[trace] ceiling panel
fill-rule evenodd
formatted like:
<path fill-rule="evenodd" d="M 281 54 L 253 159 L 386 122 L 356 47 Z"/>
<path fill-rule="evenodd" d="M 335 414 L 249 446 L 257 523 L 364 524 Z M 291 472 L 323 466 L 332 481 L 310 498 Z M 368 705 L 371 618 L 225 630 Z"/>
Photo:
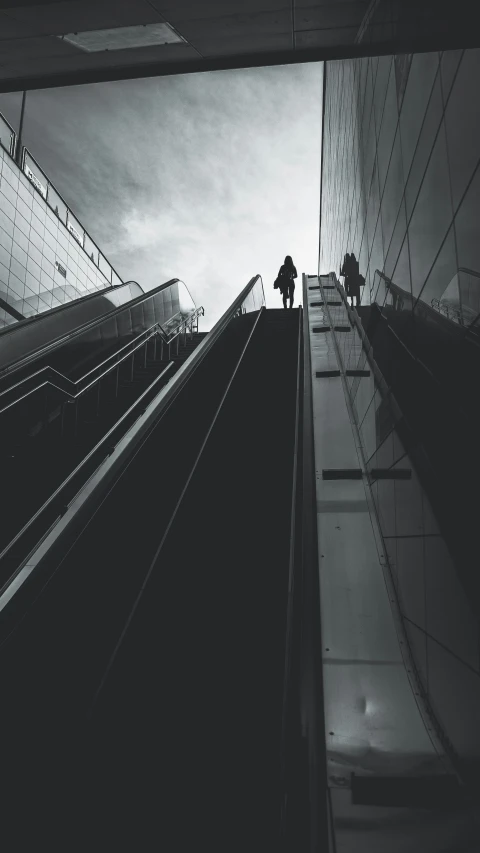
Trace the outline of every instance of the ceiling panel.
<path fill-rule="evenodd" d="M 180 0 L 176 2 L 172 0 L 152 0 L 152 5 L 167 19 L 171 18 L 180 21 L 192 19 L 222 17 L 226 15 L 259 13 L 283 10 L 291 10 L 292 6 L 291 0 L 205 0 L 205 2 L 192 2 L 192 0 Z"/>
<path fill-rule="evenodd" d="M 32 57 L 51 56 L 77 55 L 83 52 L 66 42 L 55 37 L 43 36 L 38 37 L 13 39 L 6 40 L 1 43 L 0 63 L 5 59 L 12 60 L 17 57 L 27 61 Z"/>
<path fill-rule="evenodd" d="M 182 36 L 193 43 L 200 39 L 223 39 L 264 36 L 269 37 L 279 33 L 291 33 L 292 29 L 291 10 L 283 10 L 278 12 L 268 12 L 253 14 L 234 15 L 208 19 L 194 19 L 180 23 L 170 19 L 173 25 Z"/>
<path fill-rule="evenodd" d="M 27 37 L 37 35 L 42 31 L 30 25 L 14 20 L 3 13 L 5 12 L 0 12 L 0 41 L 11 38 Z"/>
<path fill-rule="evenodd" d="M 80 31 L 161 22 L 161 16 L 151 5 L 143 0 L 63 0 L 63 2 L 43 4 L 39 6 L 18 8 L 16 6 L 5 10 L 4 14 L 9 16 L 12 20 L 28 24 L 44 33 L 54 35 Z"/>
<path fill-rule="evenodd" d="M 368 0 L 363 0 L 363 2 L 331 2 L 322 6 L 295 6 L 295 26 L 296 30 L 301 30 L 320 29 L 349 26 L 359 26 L 364 16 L 369 4 Z"/>
<path fill-rule="evenodd" d="M 310 30 L 297 32 L 295 38 L 297 48 L 330 47 L 336 45 L 347 45 L 353 43 L 357 32 L 356 26 L 351 28 Z"/>
<path fill-rule="evenodd" d="M 245 54 L 263 51 L 267 52 L 272 51 L 277 51 L 290 49 L 292 45 L 292 38 L 291 34 L 276 34 L 267 37 L 263 36 L 246 36 L 231 38 L 227 40 L 217 39 L 200 39 L 196 41 L 194 45 L 203 57 L 215 57 L 225 55 Z M 268 64 L 268 59 L 265 64 Z"/>

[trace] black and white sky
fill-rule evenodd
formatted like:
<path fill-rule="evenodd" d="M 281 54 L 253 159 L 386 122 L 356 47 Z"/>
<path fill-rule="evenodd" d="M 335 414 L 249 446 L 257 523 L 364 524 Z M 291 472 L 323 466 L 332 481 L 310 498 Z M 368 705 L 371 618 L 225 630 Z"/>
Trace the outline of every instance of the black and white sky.
<path fill-rule="evenodd" d="M 175 276 L 186 282 L 197 305 L 205 306 L 204 330 L 210 329 L 253 275 L 262 274 L 268 307 L 282 307 L 273 283 L 285 255 L 291 254 L 299 272 L 295 303 L 301 302 L 301 272 L 312 273 L 317 271 L 321 121 L 322 63 L 305 64 L 191 74 L 27 92 L 23 141 L 123 280 L 136 280 L 147 290 Z M 0 95 L 0 110 L 18 131 L 21 93 Z"/>

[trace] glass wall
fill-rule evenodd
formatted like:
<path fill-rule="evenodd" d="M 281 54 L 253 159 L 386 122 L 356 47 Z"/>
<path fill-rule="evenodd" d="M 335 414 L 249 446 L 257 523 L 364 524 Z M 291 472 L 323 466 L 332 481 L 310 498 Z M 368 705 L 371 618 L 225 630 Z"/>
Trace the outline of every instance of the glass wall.
<path fill-rule="evenodd" d="M 480 200 L 480 106 L 476 93 L 480 67 L 480 49 L 358 59 L 326 63 L 320 251 L 320 273 L 339 272 L 346 252 L 354 252 L 366 281 L 361 298 L 364 307 L 375 302 L 389 323 L 375 322 L 379 312 L 360 311 L 386 382 L 384 388 L 371 376 L 350 378 L 351 394 L 369 468 L 411 470 L 409 479 L 378 479 L 373 485 L 373 494 L 413 656 L 431 705 L 463 762 L 480 758 L 476 732 L 480 706 L 479 627 L 476 588 L 476 542 L 470 549 L 470 559 L 459 558 L 476 538 L 476 508 L 469 507 L 467 481 L 477 482 L 478 395 L 474 393 L 478 379 L 478 342 L 480 303 L 480 244 L 477 214 Z M 400 416 L 390 404 L 392 393 L 401 405 L 404 420 L 412 419 L 411 447 L 402 445 L 396 426 Z M 415 470 L 411 457 L 429 467 L 440 486 L 426 495 L 416 474 L 425 477 L 425 470 Z M 368 369 L 366 350 L 356 345 L 345 356 L 348 367 Z"/>
<path fill-rule="evenodd" d="M 467 326 L 478 321 L 480 309 L 480 242 L 477 238 L 476 212 L 480 198 L 480 107 L 476 91 L 480 68 L 480 50 L 473 49 L 353 60 L 326 63 L 326 100 L 325 104 L 320 272 L 339 271 L 346 252 L 354 252 L 366 281 L 361 302 L 395 305 L 400 298 L 413 315 L 421 303 L 447 315 L 454 322 Z"/>
<path fill-rule="evenodd" d="M 480 685 L 479 628 L 478 619 L 436 518 L 434 511 L 402 438 L 403 416 L 389 393 L 388 384 L 372 360 L 373 350 L 366 339 L 354 325 L 349 333 L 336 336 L 345 369 L 364 373 L 347 378 L 351 404 L 358 427 L 367 469 L 371 474 L 372 495 L 407 637 L 420 680 L 431 707 L 461 762 L 466 775 L 477 765 L 480 758 L 480 740 L 478 729 L 480 710 Z M 376 469 L 388 476 L 373 475 Z M 413 377 L 405 376 L 407 383 Z"/>

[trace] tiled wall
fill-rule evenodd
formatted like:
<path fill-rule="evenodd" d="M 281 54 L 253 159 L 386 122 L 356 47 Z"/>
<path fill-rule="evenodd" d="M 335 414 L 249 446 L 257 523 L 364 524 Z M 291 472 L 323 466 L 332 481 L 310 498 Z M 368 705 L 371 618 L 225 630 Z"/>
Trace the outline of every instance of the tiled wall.
<path fill-rule="evenodd" d="M 28 317 L 107 286 L 111 283 L 92 261 L 11 158 L 0 145 L 0 298 L 16 309 L 21 315 Z M 0 305 L 0 328 L 16 320 Z M 56 268 L 56 262 L 65 270 L 65 276 Z"/>
<path fill-rule="evenodd" d="M 480 313 L 480 245 L 477 213 L 480 202 L 480 104 L 476 91 L 480 72 L 480 50 L 457 50 L 446 52 L 369 58 L 326 63 L 326 100 L 325 107 L 320 272 L 338 271 L 345 253 L 354 251 L 366 280 L 362 303 L 392 299 L 378 270 L 409 295 L 413 309 L 418 298 L 430 306 L 435 298 L 460 309 L 469 323 Z"/>

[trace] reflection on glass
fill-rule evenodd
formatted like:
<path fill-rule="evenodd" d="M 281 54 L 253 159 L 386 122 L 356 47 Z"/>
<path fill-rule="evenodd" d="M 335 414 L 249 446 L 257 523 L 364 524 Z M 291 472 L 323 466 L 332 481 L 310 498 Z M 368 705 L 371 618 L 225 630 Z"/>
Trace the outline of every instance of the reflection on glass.
<path fill-rule="evenodd" d="M 110 283 L 111 281 L 111 277 L 112 271 L 110 266 L 106 260 L 100 252 L 99 254 L 99 260 L 98 265 L 100 270 L 105 276 Z"/>
<path fill-rule="evenodd" d="M 92 262 L 98 267 L 98 262 L 99 254 L 98 249 L 90 238 L 87 233 L 85 233 L 84 248 L 85 252 L 89 257 Z"/>
<path fill-rule="evenodd" d="M 15 140 L 15 134 L 13 129 L 3 116 L 4 115 L 0 114 L 0 143 L 11 156 L 15 155 L 14 154 Z"/>

